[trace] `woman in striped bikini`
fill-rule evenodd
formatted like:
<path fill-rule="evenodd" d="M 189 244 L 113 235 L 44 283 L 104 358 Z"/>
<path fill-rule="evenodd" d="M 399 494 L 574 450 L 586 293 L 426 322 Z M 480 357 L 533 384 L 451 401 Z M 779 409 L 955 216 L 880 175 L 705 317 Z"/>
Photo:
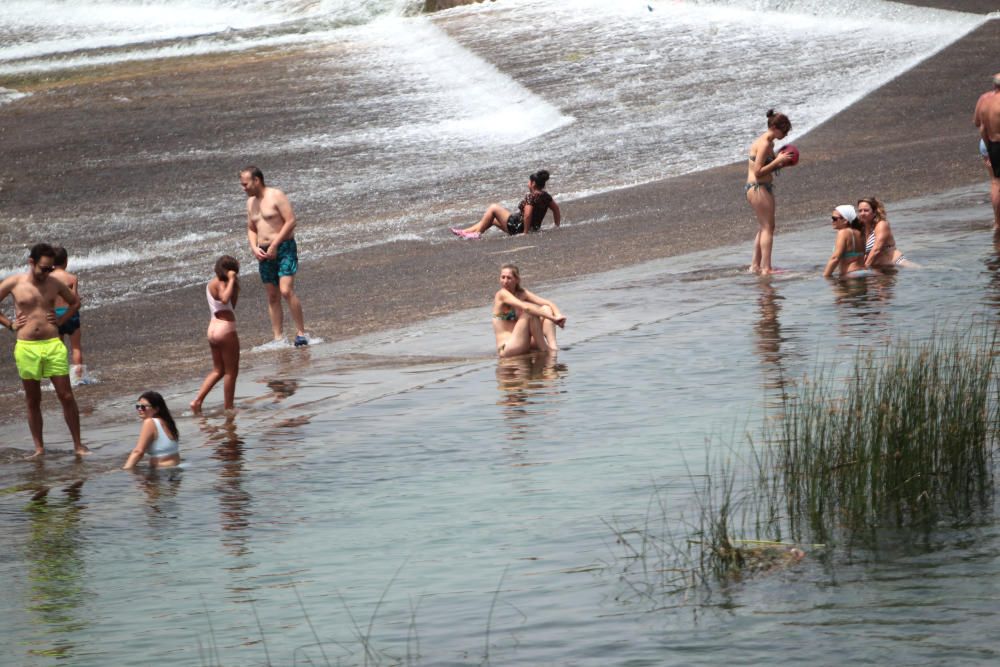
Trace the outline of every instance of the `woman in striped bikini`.
<path fill-rule="evenodd" d="M 910 262 L 896 246 L 894 236 L 886 216 L 886 211 L 883 203 L 874 197 L 866 197 L 859 200 L 857 204 L 857 216 L 863 227 L 866 241 L 865 248 L 866 257 L 865 262 L 865 268 L 880 268 L 906 266 L 917 266 Z"/>

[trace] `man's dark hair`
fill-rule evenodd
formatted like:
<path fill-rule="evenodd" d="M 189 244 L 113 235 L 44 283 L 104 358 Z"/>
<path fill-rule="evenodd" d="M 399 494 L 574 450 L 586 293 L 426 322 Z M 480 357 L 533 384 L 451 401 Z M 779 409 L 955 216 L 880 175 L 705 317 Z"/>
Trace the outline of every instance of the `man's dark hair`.
<path fill-rule="evenodd" d="M 37 262 L 42 257 L 49 257 L 55 259 L 55 249 L 49 243 L 36 243 L 30 250 L 29 256 L 32 262 Z"/>
<path fill-rule="evenodd" d="M 261 183 L 261 185 L 265 185 L 263 172 L 256 166 L 250 165 L 243 168 L 240 172 L 241 174 L 246 173 L 250 174 L 252 178 L 258 179 Z"/>
<path fill-rule="evenodd" d="M 54 266 L 56 266 L 65 269 L 68 264 L 68 253 L 64 247 L 60 246 L 54 246 Z"/>

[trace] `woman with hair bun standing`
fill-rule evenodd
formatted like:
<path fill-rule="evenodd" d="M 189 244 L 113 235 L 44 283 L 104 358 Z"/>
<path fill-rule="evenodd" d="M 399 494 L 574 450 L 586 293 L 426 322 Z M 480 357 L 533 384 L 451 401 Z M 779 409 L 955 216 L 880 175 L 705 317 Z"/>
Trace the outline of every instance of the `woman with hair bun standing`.
<path fill-rule="evenodd" d="M 783 152 L 775 153 L 773 141 L 786 138 L 791 129 L 791 123 L 787 116 L 772 109 L 767 112 L 767 130 L 750 145 L 748 172 L 745 188 L 745 195 L 757 218 L 759 229 L 755 238 L 752 259 L 749 271 L 765 275 L 773 273 L 772 258 L 773 237 L 775 230 L 774 174 L 782 167 L 796 163 L 797 155 Z"/>
<path fill-rule="evenodd" d="M 557 204 L 545 188 L 550 175 L 546 170 L 539 170 L 529 176 L 529 191 L 518 205 L 518 211 L 512 212 L 496 202 L 490 205 L 479 222 L 467 228 L 451 228 L 452 233 L 467 239 L 477 239 L 493 225 L 510 235 L 539 231 L 543 220 L 548 210 L 552 209 L 555 227 L 559 227 L 561 220 L 561 212 Z"/>

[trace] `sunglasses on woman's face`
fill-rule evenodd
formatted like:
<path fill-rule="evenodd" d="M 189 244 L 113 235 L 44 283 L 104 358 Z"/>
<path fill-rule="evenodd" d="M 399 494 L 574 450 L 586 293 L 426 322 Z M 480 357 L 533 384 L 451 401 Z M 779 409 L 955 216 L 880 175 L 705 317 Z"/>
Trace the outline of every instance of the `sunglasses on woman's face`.
<path fill-rule="evenodd" d="M 846 219 L 839 215 L 831 215 L 831 220 L 835 222 L 844 220 Z"/>
<path fill-rule="evenodd" d="M 150 404 L 144 404 L 139 403 L 135 404 L 135 409 L 140 411 L 148 409 L 152 407 Z"/>

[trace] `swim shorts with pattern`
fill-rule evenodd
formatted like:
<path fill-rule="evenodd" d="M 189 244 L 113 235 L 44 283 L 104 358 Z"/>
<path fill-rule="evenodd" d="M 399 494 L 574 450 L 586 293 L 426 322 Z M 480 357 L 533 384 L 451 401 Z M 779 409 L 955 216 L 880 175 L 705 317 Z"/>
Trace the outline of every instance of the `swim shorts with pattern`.
<path fill-rule="evenodd" d="M 14 358 L 20 377 L 25 380 L 39 380 L 56 376 L 68 376 L 69 368 L 66 347 L 58 337 L 45 340 L 17 340 L 14 349 Z"/>
<path fill-rule="evenodd" d="M 287 239 L 278 246 L 277 255 L 274 260 L 259 261 L 258 269 L 262 282 L 279 286 L 279 278 L 283 276 L 292 276 L 296 274 L 298 266 L 297 247 L 295 239 Z"/>

